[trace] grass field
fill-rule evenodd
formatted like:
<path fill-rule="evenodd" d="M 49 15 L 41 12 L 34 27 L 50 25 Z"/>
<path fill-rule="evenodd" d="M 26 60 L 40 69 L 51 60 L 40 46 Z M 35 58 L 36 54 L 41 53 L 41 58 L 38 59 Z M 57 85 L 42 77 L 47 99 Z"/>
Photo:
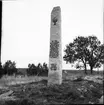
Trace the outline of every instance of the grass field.
<path fill-rule="evenodd" d="M 29 76 L 16 76 L 18 77 L 12 76 L 3 76 L 0 80 L 0 86 L 6 86 L 11 85 L 22 84 L 31 82 L 35 82 L 40 81 L 44 79 L 47 79 L 47 77 L 31 76 L 27 77 Z"/>
<path fill-rule="evenodd" d="M 0 100 L 0 105 L 60 105 L 77 104 L 99 104 L 99 100 L 103 94 L 103 84 L 104 80 L 103 79 L 103 74 L 100 72 L 98 75 L 96 71 L 92 76 L 89 72 L 87 76 L 84 73 L 84 71 L 74 71 L 72 70 L 68 71 L 64 71 L 63 69 L 63 82 L 61 85 L 47 86 L 47 77 L 28 77 L 18 78 L 10 77 L 4 78 L 0 80 L 1 81 L 3 82 L 3 80 L 8 81 L 8 83 L 14 81 L 19 81 L 19 82 L 14 85 L 10 85 L 9 83 L 8 87 L 6 83 L 5 83 L 7 87 L 8 88 L 2 89 L 0 89 L 1 93 L 2 93 L 10 90 L 14 92 L 8 96 L 5 98 Z M 85 79 L 84 78 L 88 76 L 90 77 L 94 77 L 89 80 Z M 95 82 L 96 79 L 100 81 L 101 82 Z M 25 81 L 25 83 L 21 83 L 21 81 Z M 20 85 L 19 83 L 20 82 Z"/>

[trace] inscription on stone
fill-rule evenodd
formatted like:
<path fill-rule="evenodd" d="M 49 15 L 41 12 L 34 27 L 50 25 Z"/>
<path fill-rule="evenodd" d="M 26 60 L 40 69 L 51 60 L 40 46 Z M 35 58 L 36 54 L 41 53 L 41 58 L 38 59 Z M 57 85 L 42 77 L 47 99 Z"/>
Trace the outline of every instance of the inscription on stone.
<path fill-rule="evenodd" d="M 57 71 L 57 64 L 54 63 L 53 65 L 52 63 L 50 69 L 55 71 L 56 69 Z"/>
<path fill-rule="evenodd" d="M 50 47 L 50 58 L 57 58 L 59 54 L 59 42 L 57 40 L 53 40 L 52 42 L 51 40 Z"/>
<path fill-rule="evenodd" d="M 59 20 L 55 17 L 54 16 L 53 21 L 54 25 L 56 25 L 56 22 Z"/>

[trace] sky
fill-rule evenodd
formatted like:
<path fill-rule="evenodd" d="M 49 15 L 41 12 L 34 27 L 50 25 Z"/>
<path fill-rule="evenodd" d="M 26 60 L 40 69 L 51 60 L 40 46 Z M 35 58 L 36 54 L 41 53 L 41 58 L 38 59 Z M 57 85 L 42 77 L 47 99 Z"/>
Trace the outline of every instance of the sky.
<path fill-rule="evenodd" d="M 54 6 L 60 6 L 61 10 L 61 15 L 62 25 L 61 23 L 62 30 L 62 34 L 61 32 L 62 38 L 62 54 L 64 57 L 64 52 L 65 46 L 71 42 L 78 36 L 86 36 L 93 35 L 97 36 L 99 40 L 103 43 L 103 0 L 4 0 L 3 3 L 2 24 L 2 46 L 1 51 L 2 49 L 1 56 L 1 60 L 3 65 L 7 60 L 15 61 L 18 68 L 23 68 L 28 67 L 28 63 L 33 63 L 37 65 L 39 62 L 42 63 L 44 62 L 49 63 L 49 58 L 50 28 L 51 12 Z M 62 60 L 63 69 L 70 69 L 73 67 L 69 64 L 66 64 L 66 62 Z"/>

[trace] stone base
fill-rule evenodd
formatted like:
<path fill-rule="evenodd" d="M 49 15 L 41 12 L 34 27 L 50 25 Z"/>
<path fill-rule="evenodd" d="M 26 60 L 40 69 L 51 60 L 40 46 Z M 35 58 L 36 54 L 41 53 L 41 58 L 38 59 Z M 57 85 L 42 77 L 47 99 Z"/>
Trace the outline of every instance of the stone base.
<path fill-rule="evenodd" d="M 62 83 L 62 73 L 59 73 L 63 71 L 57 71 L 59 72 L 55 71 L 51 72 L 53 71 L 51 71 L 48 75 L 48 85 L 60 84 L 59 85 Z"/>

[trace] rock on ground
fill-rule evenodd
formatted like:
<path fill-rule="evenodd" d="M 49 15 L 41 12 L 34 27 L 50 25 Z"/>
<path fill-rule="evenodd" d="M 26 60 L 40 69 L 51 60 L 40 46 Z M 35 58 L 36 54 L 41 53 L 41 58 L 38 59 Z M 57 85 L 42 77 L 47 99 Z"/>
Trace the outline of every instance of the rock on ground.
<path fill-rule="evenodd" d="M 103 102 L 104 98 L 103 95 L 99 100 L 100 105 L 101 104 L 104 104 L 104 100 Z"/>

